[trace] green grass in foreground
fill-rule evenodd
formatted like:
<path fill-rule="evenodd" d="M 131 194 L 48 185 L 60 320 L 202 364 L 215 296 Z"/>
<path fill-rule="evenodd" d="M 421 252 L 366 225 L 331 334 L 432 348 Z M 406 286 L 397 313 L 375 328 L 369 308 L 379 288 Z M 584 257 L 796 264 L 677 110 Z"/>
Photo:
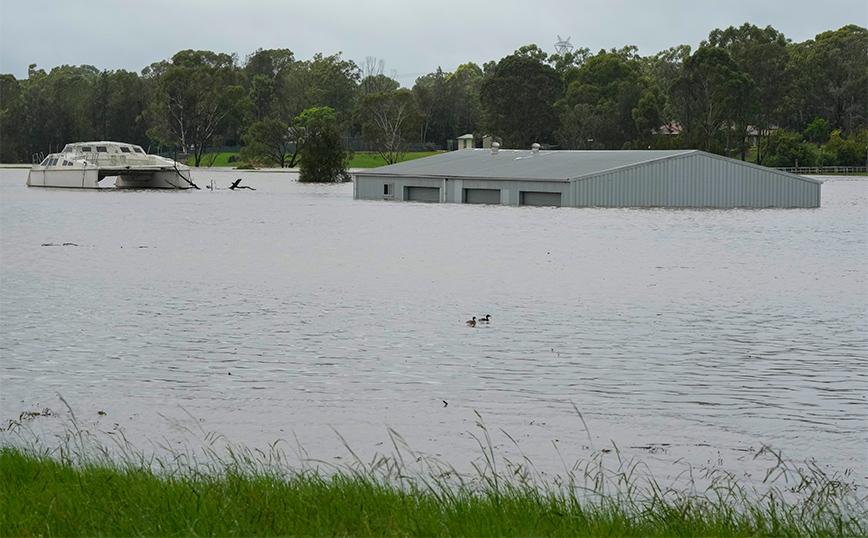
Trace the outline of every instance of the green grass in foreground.
<path fill-rule="evenodd" d="M 373 168 L 386 165 L 385 161 L 378 153 L 373 153 L 357 152 L 348 164 L 348 168 Z M 200 166 L 205 167 L 209 166 L 218 167 L 235 167 L 243 163 L 238 162 L 232 163 L 227 162 L 230 156 L 238 156 L 238 153 L 210 153 L 203 155 Z M 437 154 L 439 152 L 411 152 L 402 156 L 401 162 L 429 156 Z M 194 162 L 191 157 L 188 163 L 192 167 Z"/>
<path fill-rule="evenodd" d="M 327 472 L 317 469 L 292 470 L 281 464 L 281 455 L 230 447 L 225 457 L 204 464 L 182 453 L 160 461 L 127 452 L 119 458 L 105 448 L 85 457 L 75 442 L 60 449 L 39 451 L 8 446 L 0 447 L 0 533 L 4 536 L 273 536 L 716 536 L 864 536 L 868 530 L 864 499 L 856 499 L 851 487 L 828 478 L 815 469 L 787 485 L 785 492 L 772 487 L 766 493 L 748 492 L 730 478 L 716 482 L 704 492 L 663 488 L 654 483 L 640 489 L 634 479 L 635 466 L 611 474 L 594 465 L 556 485 L 542 486 L 523 472 L 495 472 L 491 452 L 480 443 L 487 463 L 477 469 L 480 475 L 468 479 L 437 471 L 411 477 L 401 457 L 381 459 L 369 465 L 357 465 Z"/>

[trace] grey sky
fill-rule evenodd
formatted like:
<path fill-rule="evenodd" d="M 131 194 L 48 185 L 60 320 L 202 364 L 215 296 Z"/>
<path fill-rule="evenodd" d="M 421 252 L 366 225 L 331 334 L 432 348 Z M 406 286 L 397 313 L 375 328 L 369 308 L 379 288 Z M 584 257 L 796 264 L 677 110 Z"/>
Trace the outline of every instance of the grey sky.
<path fill-rule="evenodd" d="M 343 57 L 362 65 L 368 55 L 385 61 L 385 74 L 396 77 L 401 84 L 410 88 L 417 77 L 442 67 L 447 72 L 468 61 L 480 64 L 504 57 L 523 45 L 534 43 L 552 54 L 559 34 L 576 47 L 589 47 L 592 52 L 630 44 L 638 46 L 641 55 L 650 55 L 683 43 L 695 49 L 712 29 L 751 23 L 761 27 L 771 25 L 796 43 L 812 38 L 818 33 L 851 24 L 868 27 L 868 2 L 864 0 L 702 0 L 514 1 L 482 2 L 443 0 L 438 2 L 322 0 L 304 3 L 274 0 L 155 0 L 145 1 L 113 0 L 0 0 L 0 72 L 26 79 L 29 63 L 47 70 L 63 64 L 91 64 L 100 69 L 139 71 L 151 63 L 170 58 L 179 50 L 194 49 L 238 54 L 240 61 L 259 48 L 289 48 L 300 61 L 309 59 L 318 52 L 328 55 L 343 51 Z"/>

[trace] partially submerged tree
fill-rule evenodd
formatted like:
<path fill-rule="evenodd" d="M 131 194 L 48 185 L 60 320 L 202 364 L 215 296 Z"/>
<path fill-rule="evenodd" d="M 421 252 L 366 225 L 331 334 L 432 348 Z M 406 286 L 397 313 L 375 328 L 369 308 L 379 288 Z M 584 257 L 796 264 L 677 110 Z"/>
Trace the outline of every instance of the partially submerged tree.
<path fill-rule="evenodd" d="M 318 107 L 305 110 L 294 122 L 297 127 L 301 158 L 299 182 L 343 182 L 351 180 L 347 171 L 348 155 L 333 110 L 328 107 Z"/>

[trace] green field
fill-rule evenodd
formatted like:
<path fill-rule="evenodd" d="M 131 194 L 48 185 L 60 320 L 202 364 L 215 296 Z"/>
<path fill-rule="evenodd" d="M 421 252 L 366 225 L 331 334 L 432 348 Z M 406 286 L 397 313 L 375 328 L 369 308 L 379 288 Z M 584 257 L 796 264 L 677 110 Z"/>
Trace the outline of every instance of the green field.
<path fill-rule="evenodd" d="M 229 445 L 222 451 L 207 445 L 201 454 L 177 453 L 163 459 L 138 453 L 119 443 L 117 447 L 92 446 L 80 432 L 69 432 L 65 446 L 54 449 L 0 446 L 0 533 L 4 536 L 619 536 L 730 536 L 833 537 L 866 536 L 868 526 L 864 492 L 821 471 L 818 464 L 797 470 L 779 458 L 759 491 L 740 483 L 727 473 L 714 474 L 705 490 L 697 487 L 692 478 L 675 486 L 663 486 L 640 475 L 638 462 L 621 462 L 613 472 L 603 467 L 602 451 L 554 482 L 543 479 L 530 462 L 497 464 L 490 443 L 480 442 L 482 455 L 474 476 L 459 475 L 447 466 L 407 453 L 337 467 L 321 462 L 296 469 L 286 466 L 287 456 L 272 446 L 269 453 Z M 403 440 L 392 438 L 396 451 Z"/>
<path fill-rule="evenodd" d="M 373 153 L 357 152 L 348 164 L 348 168 L 373 168 L 385 165 L 385 161 L 378 153 Z M 236 167 L 242 164 L 238 162 L 233 163 L 229 163 L 228 160 L 231 156 L 238 156 L 238 153 L 210 153 L 204 155 L 200 164 L 201 166 L 228 167 Z M 437 154 L 437 152 L 411 152 L 402 156 L 401 161 L 412 160 Z M 192 157 L 188 162 L 189 166 L 194 166 Z"/>

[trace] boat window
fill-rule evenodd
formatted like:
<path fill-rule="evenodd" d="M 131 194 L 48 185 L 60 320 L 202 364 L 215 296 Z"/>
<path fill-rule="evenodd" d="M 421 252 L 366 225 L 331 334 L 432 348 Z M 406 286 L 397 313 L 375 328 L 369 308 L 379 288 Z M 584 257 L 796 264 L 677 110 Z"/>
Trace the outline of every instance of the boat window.
<path fill-rule="evenodd" d="M 51 158 L 47 157 L 40 164 L 40 166 L 48 166 L 50 159 Z"/>
<path fill-rule="evenodd" d="M 63 162 L 63 166 L 73 166 L 73 162 L 65 160 Z"/>
<path fill-rule="evenodd" d="M 141 149 L 143 148 L 135 147 L 134 149 L 136 153 L 142 153 L 143 155 L 144 151 Z"/>
<path fill-rule="evenodd" d="M 52 158 L 49 163 L 48 166 L 53 166 L 57 165 L 58 161 L 58 159 L 56 158 Z"/>
<path fill-rule="evenodd" d="M 82 152 L 88 153 L 93 151 L 91 146 L 83 146 L 81 149 Z"/>
<path fill-rule="evenodd" d="M 101 146 L 97 146 L 96 148 L 98 153 L 107 153 L 108 151 L 107 147 Z"/>
<path fill-rule="evenodd" d="M 66 145 L 63 150 L 63 153 L 69 153 L 73 152 L 74 148 L 72 145 Z"/>
<path fill-rule="evenodd" d="M 130 153 L 130 148 L 121 146 L 123 147 L 120 147 L 121 152 L 126 153 Z"/>

